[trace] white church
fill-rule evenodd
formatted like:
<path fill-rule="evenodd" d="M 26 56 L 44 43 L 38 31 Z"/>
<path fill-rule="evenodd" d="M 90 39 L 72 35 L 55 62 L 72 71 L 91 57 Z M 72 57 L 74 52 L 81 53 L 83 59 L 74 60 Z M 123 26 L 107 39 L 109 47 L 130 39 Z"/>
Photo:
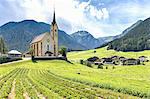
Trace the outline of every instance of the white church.
<path fill-rule="evenodd" d="M 51 28 L 50 31 L 51 29 L 50 33 L 48 32 L 42 34 L 34 38 L 30 44 L 30 46 L 33 50 L 32 54 L 34 55 L 32 56 L 38 56 L 36 57 L 45 56 L 53 56 L 58 57 L 59 54 L 58 49 L 58 28 L 55 17 L 55 12 L 54 10 L 53 20 L 51 24 Z"/>

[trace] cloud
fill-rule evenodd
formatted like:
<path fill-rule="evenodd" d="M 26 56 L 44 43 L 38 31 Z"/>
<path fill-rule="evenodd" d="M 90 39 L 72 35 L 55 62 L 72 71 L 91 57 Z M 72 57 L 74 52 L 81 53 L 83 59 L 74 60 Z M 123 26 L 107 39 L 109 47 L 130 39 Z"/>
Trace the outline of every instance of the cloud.
<path fill-rule="evenodd" d="M 144 19 L 150 16 L 150 11 L 149 13 L 150 5 L 150 1 L 148 0 L 122 0 L 118 1 L 112 0 L 67 0 L 67 3 L 66 0 L 1 0 L 0 3 L 0 12 L 1 14 L 0 19 L 0 23 L 1 25 L 9 21 L 18 21 L 28 19 L 33 19 L 39 21 L 45 22 L 50 24 L 52 20 L 54 8 L 53 7 L 55 3 L 55 7 L 58 25 L 60 29 L 65 31 L 70 34 L 79 30 L 85 30 L 91 33 L 96 37 L 115 35 L 119 34 L 126 28 L 140 19 Z"/>
<path fill-rule="evenodd" d="M 15 21 L 19 21 L 24 19 L 25 14 L 23 13 L 24 11 L 25 10 L 21 7 L 19 2 L 18 1 L 18 0 L 17 1 L 13 0 L 1 0 L 0 3 L 0 25 L 5 24 L 7 22 L 15 20 Z"/>

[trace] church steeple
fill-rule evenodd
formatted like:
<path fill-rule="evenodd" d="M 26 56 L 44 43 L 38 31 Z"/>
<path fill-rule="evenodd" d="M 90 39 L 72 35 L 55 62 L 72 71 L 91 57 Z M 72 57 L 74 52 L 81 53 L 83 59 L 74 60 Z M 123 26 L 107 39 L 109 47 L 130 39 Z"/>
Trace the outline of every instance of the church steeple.
<path fill-rule="evenodd" d="M 54 8 L 53 20 L 52 24 L 55 24 L 56 22 L 55 14 L 55 10 Z"/>
<path fill-rule="evenodd" d="M 54 7 L 53 20 L 51 26 L 51 37 L 52 47 L 51 45 L 53 56 L 56 56 L 57 58 L 58 54 L 58 27 L 56 22 L 55 9 Z"/>

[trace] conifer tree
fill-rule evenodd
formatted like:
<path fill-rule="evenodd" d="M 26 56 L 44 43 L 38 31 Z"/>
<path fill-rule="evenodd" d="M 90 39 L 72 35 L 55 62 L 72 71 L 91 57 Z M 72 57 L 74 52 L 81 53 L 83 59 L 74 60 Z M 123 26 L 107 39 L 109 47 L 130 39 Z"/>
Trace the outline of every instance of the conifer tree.
<path fill-rule="evenodd" d="M 7 50 L 6 44 L 2 36 L 0 36 L 0 53 L 4 54 L 8 51 Z"/>

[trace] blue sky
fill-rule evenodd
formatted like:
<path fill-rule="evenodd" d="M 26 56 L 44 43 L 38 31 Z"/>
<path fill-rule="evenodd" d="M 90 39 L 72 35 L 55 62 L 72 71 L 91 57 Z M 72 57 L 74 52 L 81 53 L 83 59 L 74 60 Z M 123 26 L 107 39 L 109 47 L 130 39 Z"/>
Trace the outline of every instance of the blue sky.
<path fill-rule="evenodd" d="M 143 20 L 149 17 L 150 17 L 150 10 L 149 12 L 150 6 L 150 0 L 0 0 L 0 25 L 2 25 L 10 21 L 20 21 L 28 19 L 32 19 L 41 22 L 45 22 L 50 24 L 52 20 L 53 9 L 55 4 L 57 20 L 58 25 L 61 30 L 63 30 L 69 34 L 81 30 L 85 30 L 91 33 L 94 37 L 98 37 L 111 36 L 119 34 L 125 29 L 134 23 L 139 20 Z"/>

